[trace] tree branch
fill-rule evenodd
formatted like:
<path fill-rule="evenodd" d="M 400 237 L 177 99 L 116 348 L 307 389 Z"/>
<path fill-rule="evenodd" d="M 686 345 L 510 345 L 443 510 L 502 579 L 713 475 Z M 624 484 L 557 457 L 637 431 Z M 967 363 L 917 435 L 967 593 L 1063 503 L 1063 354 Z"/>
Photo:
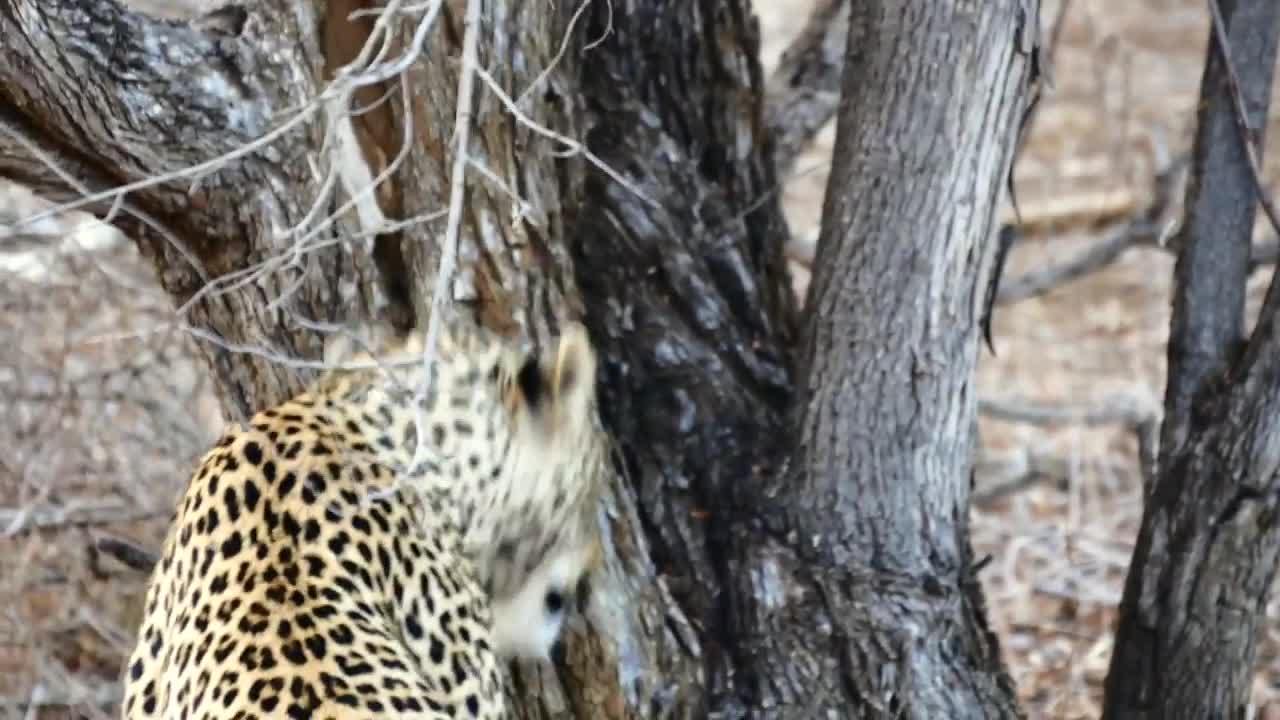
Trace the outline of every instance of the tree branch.
<path fill-rule="evenodd" d="M 1168 380 L 1161 443 L 1161 464 L 1180 448 L 1190 428 L 1192 404 L 1211 374 L 1222 374 L 1235 358 L 1244 334 L 1245 286 L 1248 274 L 1258 189 L 1249 161 L 1251 137 L 1238 127 L 1230 87 L 1234 61 L 1226 56 L 1233 48 L 1221 45 L 1217 32 L 1209 46 L 1203 77 L 1190 179 L 1188 183 L 1180 251 L 1175 270 L 1175 289 L 1168 353 Z M 1250 5 L 1254 0 L 1236 2 L 1229 32 L 1240 50 L 1254 112 L 1241 120 L 1245 127 L 1261 127 L 1266 120 L 1274 61 L 1274 39 L 1266 39 L 1258 28 L 1269 28 L 1267 13 Z"/>
<path fill-rule="evenodd" d="M 7 537 L 33 530 L 45 530 L 64 527 L 79 527 L 130 522 L 164 515 L 170 512 L 169 508 L 158 510 L 141 508 L 122 500 L 85 499 L 54 506 L 14 508 L 0 508 L 0 537 Z"/>
<path fill-rule="evenodd" d="M 1185 158 L 1178 158 L 1157 172 L 1152 179 L 1153 190 L 1151 203 L 1135 216 L 1123 222 L 1111 236 L 1088 247 L 1069 260 L 1001 282 L 996 303 L 1002 305 L 1042 295 L 1063 284 L 1108 266 L 1132 247 L 1143 246 L 1161 247 L 1160 219 L 1166 215 L 1173 203 L 1177 181 L 1186 164 Z"/>
<path fill-rule="evenodd" d="M 1183 243 L 1178 235 L 1167 236 L 1160 220 L 1175 207 L 1173 194 L 1178 176 L 1183 170 L 1185 159 L 1180 159 L 1154 177 L 1153 203 L 1133 217 L 1126 219 L 1106 237 L 1089 245 L 1067 260 L 1008 279 L 1001 279 L 996 305 L 1012 304 L 1029 298 L 1042 296 L 1068 283 L 1108 267 L 1132 248 L 1156 249 L 1177 254 Z M 1248 264 L 1248 273 L 1275 264 L 1280 258 L 1280 241 L 1274 238 L 1250 245 Z"/>
<path fill-rule="evenodd" d="M 1149 494 L 1121 605 L 1115 644 L 1105 689 L 1103 718 L 1244 716 L 1249 697 L 1259 618 L 1270 590 L 1280 554 L 1280 315 L 1280 276 L 1273 278 L 1252 337 L 1240 352 L 1244 321 L 1244 295 L 1259 186 L 1250 166 L 1247 127 L 1261 128 L 1268 112 L 1280 27 L 1280 7 L 1269 0 L 1238 0 L 1225 9 L 1225 34 L 1215 29 L 1204 71 L 1183 242 L 1178 261 L 1169 353 L 1169 376 L 1157 479 Z M 1239 124 L 1228 88 L 1234 64 L 1249 115 Z"/>
<path fill-rule="evenodd" d="M 1158 409 L 1146 406 L 1137 396 L 1120 396 L 1099 404 L 1095 407 L 1075 408 L 1051 406 L 989 398 L 979 400 L 979 412 L 989 418 L 1003 421 L 1024 423 L 1040 426 L 1067 425 L 1096 426 L 1118 424 L 1135 427 L 1149 422 L 1158 417 Z"/>
<path fill-rule="evenodd" d="M 774 155 L 778 176 L 787 177 L 796 159 L 808 144 L 835 114 L 838 107 L 846 44 L 849 34 L 850 0 L 817 0 L 803 30 L 783 53 L 768 82 L 766 90 L 767 121 L 774 140 Z"/>
<path fill-rule="evenodd" d="M 0 33 L 12 41 L 0 67 L 0 97 L 7 147 L 22 149 L 0 167 L 0 172 L 33 185 L 38 192 L 62 200 L 64 209 L 83 207 L 104 214 L 123 202 L 128 209 L 116 216 L 157 269 L 162 285 L 183 311 L 183 320 L 226 345 L 200 343 L 220 389 L 225 414 L 234 419 L 252 414 L 249 398 L 275 402 L 296 393 L 310 376 L 269 362 L 271 356 L 297 356 L 318 351 L 315 336 L 293 317 L 326 321 L 378 297 L 374 261 L 359 243 L 346 253 L 342 222 L 313 228 L 313 205 L 325 206 L 332 186 L 305 161 L 309 147 L 320 146 L 316 95 L 324 62 L 310 23 L 317 9 L 300 0 L 292 13 L 256 7 L 237 24 L 199 21 L 176 22 L 138 12 L 116 0 L 87 5 L 69 0 L 3 0 L 0 4 Z M 233 359 L 232 347 L 265 347 L 269 352 Z M 263 312 L 273 302 L 285 304 L 289 313 Z M 131 222 L 130 217 L 151 217 L 155 222 Z"/>

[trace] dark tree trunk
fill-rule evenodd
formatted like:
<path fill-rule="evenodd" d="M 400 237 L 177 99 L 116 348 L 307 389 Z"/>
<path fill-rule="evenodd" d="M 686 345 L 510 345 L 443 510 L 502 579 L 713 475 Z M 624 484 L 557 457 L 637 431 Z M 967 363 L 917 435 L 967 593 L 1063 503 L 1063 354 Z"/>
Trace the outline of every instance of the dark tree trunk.
<path fill-rule="evenodd" d="M 1168 356 L 1169 372 L 1158 471 L 1147 501 L 1121 604 L 1116 640 L 1105 688 L 1104 718 L 1244 718 L 1249 697 L 1258 631 L 1280 553 L 1278 473 L 1280 463 L 1280 289 L 1273 280 L 1252 337 L 1245 344 L 1244 297 L 1258 192 L 1238 120 L 1222 46 L 1211 40 L 1203 77 L 1185 220 L 1178 260 Z M 1248 124 L 1258 130 L 1258 157 L 1268 111 L 1280 26 L 1280 7 L 1269 0 L 1221 1 L 1232 66 L 1238 76 Z"/>
<path fill-rule="evenodd" d="M 739 653 L 740 631 L 729 615 L 730 554 L 746 509 L 756 502 L 754 485 L 772 471 L 788 437 L 784 417 L 790 386 L 790 297 L 783 268 L 782 246 L 786 237 L 763 115 L 756 23 L 739 3 L 636 0 L 596 8 L 588 36 L 597 37 L 612 23 L 614 31 L 583 67 L 581 90 L 596 122 L 587 140 L 605 163 L 625 171 L 633 191 L 600 172 L 591 172 L 574 250 L 593 337 L 605 355 L 606 420 L 622 443 L 657 570 L 685 614 L 698 626 L 708 699 L 688 717 L 739 717 L 744 710 L 737 684 L 750 667 Z"/>
<path fill-rule="evenodd" d="M 992 216 L 1024 101 L 1028 67 L 1016 3 L 998 3 L 969 17 L 945 4 L 860 4 L 853 17 L 835 170 L 831 182 L 806 356 L 811 369 L 789 417 L 785 294 L 768 280 L 779 262 L 772 171 L 742 144 L 759 133 L 736 109 L 760 85 L 757 76 L 736 74 L 731 53 L 720 74 L 689 60 L 727 55 L 702 30 L 702 22 L 662 4 L 640 3 L 621 12 L 624 24 L 608 66 L 592 65 L 583 89 L 600 121 L 590 142 L 608 163 L 650 154 L 656 160 L 631 172 L 655 206 L 596 173 L 590 182 L 575 256 L 595 336 L 608 349 L 609 420 L 624 440 L 658 567 L 703 635 L 712 712 L 731 717 L 749 708 L 753 717 L 1017 717 L 1013 690 L 988 629 L 966 539 L 977 315 L 990 261 Z M 941 98 L 935 88 L 964 86 L 965 92 Z M 802 423 L 799 447 L 793 451 L 795 419 Z"/>
<path fill-rule="evenodd" d="M 853 5 L 838 146 L 798 376 L 790 353 L 798 333 L 782 258 L 786 229 L 779 206 L 771 133 L 782 115 L 765 113 L 756 24 L 743 0 L 634 0 L 590 4 L 560 54 L 577 5 L 484 1 L 477 62 L 531 122 L 586 145 L 615 175 L 513 116 L 486 80 L 477 79 L 468 150 L 485 172 L 469 171 L 452 299 L 484 323 L 540 342 L 565 318 L 583 315 L 604 355 L 605 418 L 623 450 L 625 475 L 608 499 L 609 574 L 587 632 L 576 632 L 557 667 L 521 666 L 514 675 L 520 717 L 1010 717 L 1017 713 L 972 573 L 966 528 L 977 316 L 991 262 L 991 221 L 1025 93 L 1035 16 L 1019 2 L 864 2 Z M 368 205 L 321 226 L 308 209 L 337 210 L 347 199 L 326 181 L 333 169 L 349 193 L 359 179 L 345 156 L 321 152 L 325 113 L 319 110 L 269 145 L 202 175 L 136 188 L 117 221 L 141 246 L 203 343 L 229 417 L 239 418 L 294 393 L 310 377 L 306 365 L 278 363 L 280 356 L 316 357 L 319 324 L 380 313 L 402 322 L 425 316 L 442 256 L 443 221 L 378 224 L 428 215 L 448 205 L 465 2 L 449 2 L 405 75 L 357 91 L 352 106 L 390 100 L 353 120 L 354 137 L 373 177 L 390 167 L 408 138 L 406 158 Z M 346 20 L 365 0 L 281 0 L 162 20 L 119 1 L 0 0 L 0 34 L 12 45 L 0 62 L 0 171 L 61 200 L 78 191 L 39 159 L 51 158 L 95 191 L 215 159 L 290 117 L 354 56 L 375 26 L 370 19 Z M 389 38 L 393 52 L 412 46 L 415 28 L 407 16 Z M 314 230 L 305 253 L 281 230 L 301 223 Z M 207 282 L 257 265 L 264 271 L 205 290 Z M 108 213 L 113 197 L 103 194 L 90 209 Z"/>

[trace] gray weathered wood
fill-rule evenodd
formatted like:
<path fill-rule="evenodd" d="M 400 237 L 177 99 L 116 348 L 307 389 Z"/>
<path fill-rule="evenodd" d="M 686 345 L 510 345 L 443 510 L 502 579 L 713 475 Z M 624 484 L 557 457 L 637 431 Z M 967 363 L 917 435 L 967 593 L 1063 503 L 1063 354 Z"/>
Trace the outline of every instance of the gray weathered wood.
<path fill-rule="evenodd" d="M 1260 626 L 1280 555 L 1280 481 L 1280 286 L 1273 280 L 1252 336 L 1245 340 L 1244 299 L 1258 198 L 1228 85 L 1227 68 L 1217 42 L 1211 41 L 1203 77 L 1182 241 L 1176 269 L 1165 413 L 1157 473 L 1147 501 L 1120 608 L 1114 649 L 1106 682 L 1103 717 L 1113 720 L 1246 717 Z M 1221 2 L 1231 54 L 1250 126 L 1260 131 L 1266 124 L 1280 29 L 1280 7 L 1267 0 Z"/>

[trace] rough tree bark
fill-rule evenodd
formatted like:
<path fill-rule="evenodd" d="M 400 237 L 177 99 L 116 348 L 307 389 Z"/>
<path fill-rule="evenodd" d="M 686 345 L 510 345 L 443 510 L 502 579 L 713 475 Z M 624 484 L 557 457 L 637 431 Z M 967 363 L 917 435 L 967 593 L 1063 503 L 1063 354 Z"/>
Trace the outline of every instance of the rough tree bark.
<path fill-rule="evenodd" d="M 368 3 L 297 0 L 227 7 L 201 15 L 181 5 L 147 7 L 120 2 L 0 1 L 0 34 L 6 42 L 0 73 L 0 173 L 61 201 L 96 191 L 87 207 L 105 216 L 114 206 L 108 189 L 207 163 L 200 174 L 137 186 L 114 218 L 148 256 L 186 322 L 199 337 L 228 419 L 237 420 L 293 394 L 313 376 L 305 361 L 319 358 L 320 325 L 380 314 L 403 322 L 429 303 L 443 222 L 430 215 L 447 204 L 455 92 L 463 30 L 461 3 L 446 3 L 411 69 L 380 84 L 360 88 L 349 105 L 366 109 L 354 122 L 355 137 L 375 177 L 391 164 L 408 138 L 406 160 L 377 196 L 378 208 L 395 220 L 421 219 L 390 227 L 371 225 L 348 209 L 333 224 L 322 221 L 348 200 L 334 189 L 347 181 L 349 156 L 336 135 L 326 147 L 326 106 L 310 101 L 343 63 L 356 56 L 375 23 L 369 15 L 348 19 Z M 558 322 L 581 312 L 564 238 L 581 194 L 582 163 L 512 119 L 485 85 L 477 89 L 470 154 L 486 173 L 470 172 L 459 250 L 461 270 L 449 291 L 457 303 L 487 325 L 545 342 Z M 609 499 L 610 573 L 593 625 L 560 665 L 515 668 L 521 717 L 649 717 L 654 696 L 673 706 L 701 697 L 696 639 L 676 607 L 656 581 L 630 493 L 620 484 Z M 531 89 L 520 110 L 535 123 L 574 138 L 583 111 L 575 85 L 576 52 L 557 59 L 575 7 L 496 1 L 482 3 L 478 62 L 510 98 Z M 389 58 L 414 48 L 417 12 L 391 24 Z M 294 126 L 251 153 L 225 163 L 219 157 L 296 118 Z M 654 678 L 682 678 L 675 690 L 648 687 Z"/>
<path fill-rule="evenodd" d="M 609 574 L 586 632 L 576 632 L 557 666 L 520 666 L 514 676 L 520 717 L 986 717 L 1018 714 L 972 575 L 966 524 L 977 314 L 990 264 L 992 214 L 1022 104 L 1036 16 L 1032 2 L 861 2 L 852 12 L 838 145 L 799 377 L 793 392 L 794 318 L 781 254 L 786 232 L 778 196 L 756 26 L 743 0 L 637 0 L 575 5 L 482 0 L 478 63 L 494 80 L 477 79 L 468 178 L 453 302 L 487 325 L 542 343 L 565 318 L 583 315 L 604 355 L 605 419 L 620 443 L 626 475 L 608 499 Z M 355 92 L 354 138 L 375 177 L 406 153 L 370 208 L 344 211 L 336 224 L 319 221 L 347 200 L 333 188 L 351 182 L 350 147 L 327 133 L 323 106 L 256 151 L 189 177 L 138 186 L 113 218 L 143 248 L 193 330 L 216 341 L 201 344 L 232 419 L 293 394 L 310 376 L 307 366 L 277 360 L 318 355 L 317 324 L 381 313 L 405 323 L 424 316 L 441 256 L 439 211 L 448 201 L 465 2 L 450 2 L 420 46 L 413 15 L 402 16 L 386 40 L 393 53 L 421 50 L 406 72 Z M 164 18 L 140 0 L 0 0 L 0 172 L 59 200 L 97 191 L 91 210 L 112 212 L 111 187 L 210 161 L 294 117 L 378 27 L 369 15 L 347 20 L 366 0 L 279 0 L 197 13 L 166 5 Z M 585 144 L 626 180 L 607 173 L 507 111 L 502 94 L 539 126 Z M 388 226 L 369 221 L 380 212 L 406 223 Z"/>
<path fill-rule="evenodd" d="M 800 438 L 786 471 L 771 478 L 760 497 L 775 500 L 765 524 L 811 570 L 811 610 L 819 620 L 793 651 L 826 641 L 837 664 L 820 666 L 819 682 L 795 685 L 797 696 L 847 697 L 855 717 L 1017 717 L 1020 712 L 987 620 L 968 539 L 968 510 L 976 405 L 974 382 L 979 320 L 994 254 L 993 215 L 1026 102 L 1037 29 L 1035 3 L 861 2 L 853 7 L 835 149 L 801 351 L 799 382 L 792 413 Z M 752 625 L 769 627 L 770 608 L 755 594 L 742 594 Z"/>
<path fill-rule="evenodd" d="M 1149 493 L 1121 604 L 1114 650 L 1105 688 L 1104 718 L 1245 718 L 1259 627 L 1280 555 L 1280 482 L 1280 287 L 1273 279 L 1252 336 L 1245 342 L 1245 291 L 1258 192 L 1232 94 L 1225 50 L 1215 38 L 1210 41 L 1202 82 L 1191 173 L 1178 260 L 1168 354 L 1169 373 L 1157 474 Z M 1280 7 L 1267 0 L 1222 0 L 1220 9 L 1247 122 L 1256 132 L 1260 158 L 1280 31 Z"/>
<path fill-rule="evenodd" d="M 715 81 L 727 75 L 690 60 L 726 55 L 693 20 L 662 3 L 634 2 L 617 15 L 648 31 L 619 31 L 617 44 L 583 76 L 583 90 L 599 123 L 589 143 L 608 161 L 630 169 L 636 157 L 654 158 L 634 171 L 655 206 L 593 173 L 575 255 L 595 339 L 606 347 L 609 420 L 627 446 L 655 559 L 702 635 L 712 717 L 1017 717 L 1014 694 L 986 621 L 966 539 L 977 315 L 987 272 L 993 211 L 1024 105 L 1029 53 L 1017 4 L 860 3 L 851 20 L 840 129 L 818 264 L 829 269 L 812 298 L 807 386 L 791 401 L 786 382 L 785 292 L 767 282 L 778 260 L 771 168 L 741 144 L 757 132 L 737 110 L 759 84 L 753 73 L 734 90 Z M 935 88 L 964 85 L 966 92 L 942 100 Z M 885 419 L 893 430 L 866 433 Z"/>
<path fill-rule="evenodd" d="M 818 0 L 800 36 L 781 57 L 767 84 L 768 121 L 775 148 L 776 171 L 781 176 L 786 176 L 809 141 L 833 116 L 840 100 L 851 0 Z"/>

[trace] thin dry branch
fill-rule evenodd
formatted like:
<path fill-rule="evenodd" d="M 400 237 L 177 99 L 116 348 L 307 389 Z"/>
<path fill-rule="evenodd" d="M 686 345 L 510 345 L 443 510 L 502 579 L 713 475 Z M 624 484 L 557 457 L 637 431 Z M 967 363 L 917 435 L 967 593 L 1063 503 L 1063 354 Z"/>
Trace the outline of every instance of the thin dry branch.
<path fill-rule="evenodd" d="M 1044 294 L 1068 282 L 1106 267 L 1132 247 L 1154 247 L 1174 252 L 1180 248 L 1177 239 L 1169 237 L 1162 231 L 1159 220 L 1172 205 L 1174 181 L 1185 165 L 1187 158 L 1183 157 L 1155 175 L 1153 202 L 1136 216 L 1128 220 L 1110 236 L 1092 245 L 1065 262 L 1027 274 L 1002 284 L 996 303 L 1005 304 Z M 1249 123 L 1234 66 L 1227 62 L 1225 69 L 1236 121 L 1245 140 L 1246 157 L 1257 189 L 1259 200 L 1275 231 L 1280 236 L 1280 218 L 1269 195 L 1265 192 L 1255 145 L 1259 145 L 1259 131 Z M 1275 262 L 1280 255 L 1280 244 L 1274 240 L 1253 246 L 1249 262 L 1250 271 Z M 1070 3 L 1063 2 L 1053 24 L 1045 55 L 1053 57 Z M 1216 1 L 1211 0 L 1210 7 L 1213 14 L 1213 28 L 1218 47 L 1228 47 L 1220 9 Z M 1028 137 L 1039 107 L 1037 103 L 1029 109 L 1019 140 L 1021 145 Z"/>
<path fill-rule="evenodd" d="M 63 504 L 15 508 L 0 508 L 0 537 L 10 537 L 27 531 L 71 527 L 81 527 L 132 522 L 162 515 L 167 511 L 141 508 L 135 504 L 120 500 L 83 499 L 71 501 Z"/>
<path fill-rule="evenodd" d="M 1140 246 L 1163 247 L 1160 219 L 1167 213 L 1173 202 L 1177 181 L 1187 162 L 1186 157 L 1180 157 L 1156 173 L 1153 179 L 1152 202 L 1135 216 L 1124 221 L 1112 235 L 1092 245 L 1065 262 L 1002 281 L 996 299 L 996 304 L 1003 305 L 1042 295 L 1063 284 L 1108 266 L 1129 249 Z"/>
<path fill-rule="evenodd" d="M 1117 424 L 1128 426 L 1135 426 L 1146 423 L 1159 416 L 1159 408 L 1133 395 L 1116 397 L 1092 407 L 1074 408 L 1045 405 L 1002 399 L 983 399 L 979 401 L 979 412 L 986 417 L 1003 421 L 1023 423 L 1044 427 L 1059 425 L 1078 425 L 1090 427 Z"/>
<path fill-rule="evenodd" d="M 1162 242 L 1160 229 L 1150 224 L 1134 223 L 1126 226 L 1112 235 L 1087 247 L 1068 260 L 1037 271 L 1031 271 L 1002 284 L 996 301 L 998 305 L 1010 304 L 1034 297 L 1042 296 L 1070 282 L 1108 267 L 1127 251 L 1136 248 L 1157 249 L 1172 253 L 1176 252 L 1176 242 Z M 1254 244 L 1249 261 L 1250 272 L 1273 265 L 1280 259 L 1280 242 L 1275 239 Z"/>
<path fill-rule="evenodd" d="M 1157 404 L 1134 395 L 1113 398 L 1094 407 L 1072 408 L 1044 405 L 1020 401 L 985 399 L 979 400 L 979 413 L 988 418 L 1008 422 L 1022 423 L 1045 427 L 1067 425 L 1091 427 L 1115 424 L 1121 425 L 1134 434 L 1138 447 L 1139 474 L 1143 481 L 1144 496 L 1152 487 L 1158 457 L 1161 411 Z M 1038 463 L 1028 462 L 1023 473 L 1001 484 L 998 490 L 977 491 L 974 499 L 988 499 L 993 494 L 1006 494 L 1029 484 L 1040 476 L 1065 477 L 1061 472 L 1050 472 L 1046 469 L 1068 467 L 1065 462 L 1048 456 L 1037 456 Z"/>
<path fill-rule="evenodd" d="M 1232 103 L 1233 115 L 1240 133 L 1250 173 L 1260 204 L 1274 231 L 1280 235 L 1280 216 L 1269 193 L 1265 190 L 1258 153 L 1262 145 L 1261 128 L 1253 126 L 1249 119 L 1241 89 L 1240 79 L 1231 58 L 1231 48 L 1218 0 L 1209 0 L 1208 4 L 1212 15 L 1212 27 L 1219 54 L 1222 59 Z"/>
<path fill-rule="evenodd" d="M 1041 296 L 1069 282 L 1107 267 L 1128 250 L 1135 247 L 1155 245 L 1158 229 L 1148 224 L 1132 223 L 1112 235 L 1087 247 L 1068 260 L 1001 282 L 996 299 L 996 305 L 1012 304 L 1029 298 Z"/>
<path fill-rule="evenodd" d="M 976 485 L 971 495 L 971 503 L 980 505 L 1021 492 L 1042 483 L 1064 483 L 1076 473 L 1079 464 L 1071 459 L 1057 454 L 1025 448 L 1011 453 L 981 453 L 975 464 Z M 1135 471 L 1120 464 L 1107 464 L 1104 471 L 1116 476 L 1124 476 Z"/>
<path fill-rule="evenodd" d="M 125 192 L 112 193 L 109 189 L 116 185 L 115 181 L 68 149 L 57 146 L 52 140 L 28 127 L 26 121 L 0 102 L 0 177 L 20 183 L 38 192 L 42 199 L 62 204 L 45 208 L 37 214 L 20 218 L 6 218 L 0 230 L 6 250 L 19 249 L 19 238 L 41 239 L 41 220 L 57 217 L 77 209 L 92 213 L 116 225 L 128 235 L 150 230 L 165 239 L 190 264 L 193 271 L 207 280 L 207 271 L 186 242 L 177 236 L 168 225 L 126 198 Z"/>
<path fill-rule="evenodd" d="M 778 175 L 785 178 L 796 159 L 812 139 L 834 116 L 840 102 L 840 90 L 846 45 L 849 34 L 851 0 L 818 0 L 804 29 L 783 53 L 767 84 L 766 93 L 766 111 L 775 146 L 774 157 Z"/>

